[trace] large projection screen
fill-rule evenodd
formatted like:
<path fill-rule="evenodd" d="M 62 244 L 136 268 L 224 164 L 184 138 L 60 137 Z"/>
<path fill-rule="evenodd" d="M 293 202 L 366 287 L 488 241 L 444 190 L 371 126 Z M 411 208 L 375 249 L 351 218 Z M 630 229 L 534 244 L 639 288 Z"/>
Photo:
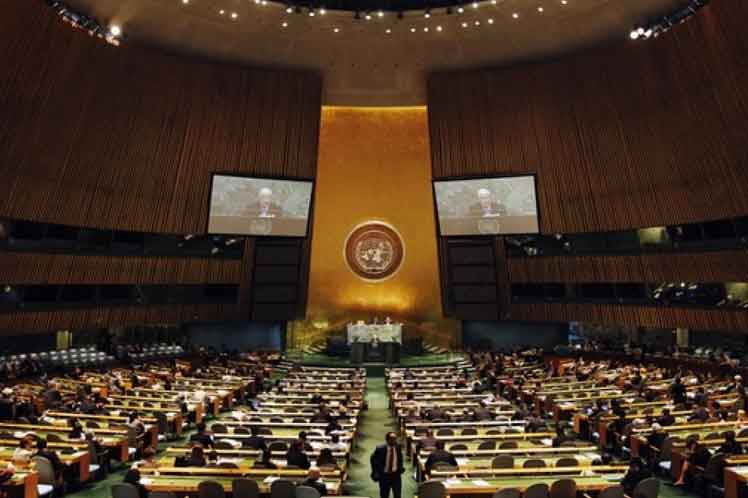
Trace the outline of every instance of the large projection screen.
<path fill-rule="evenodd" d="M 434 191 L 440 234 L 447 236 L 530 234 L 539 233 L 539 226 L 535 179 L 533 175 L 506 177 L 457 180 L 434 181 Z"/>
<path fill-rule="evenodd" d="M 208 234 L 260 236 L 275 236 L 302 237 L 307 235 L 309 213 L 314 182 L 237 176 L 216 174 L 212 178 L 208 224 Z"/>

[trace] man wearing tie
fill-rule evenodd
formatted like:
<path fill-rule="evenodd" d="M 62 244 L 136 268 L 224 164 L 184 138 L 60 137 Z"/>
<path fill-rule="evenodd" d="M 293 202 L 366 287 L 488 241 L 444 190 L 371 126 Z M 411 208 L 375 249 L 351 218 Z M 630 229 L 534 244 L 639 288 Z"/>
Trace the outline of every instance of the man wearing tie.
<path fill-rule="evenodd" d="M 372 454 L 370 460 L 372 472 L 371 476 L 372 480 L 379 483 L 380 491 L 380 498 L 389 498 L 391 489 L 395 498 L 401 498 L 401 475 L 404 471 L 402 452 L 400 445 L 397 442 L 397 435 L 393 432 L 388 432 L 386 438 L 386 444 L 378 446 Z"/>

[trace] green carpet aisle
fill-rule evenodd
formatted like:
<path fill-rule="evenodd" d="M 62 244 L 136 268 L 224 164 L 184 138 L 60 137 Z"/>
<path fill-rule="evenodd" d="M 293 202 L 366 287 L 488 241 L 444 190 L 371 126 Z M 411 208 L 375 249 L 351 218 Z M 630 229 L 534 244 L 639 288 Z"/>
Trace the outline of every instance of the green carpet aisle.
<path fill-rule="evenodd" d="M 384 443 L 386 432 L 393 430 L 397 430 L 396 423 L 388 408 L 388 398 L 383 377 L 367 377 L 366 399 L 369 405 L 368 411 L 362 412 L 362 420 L 359 427 L 360 435 L 356 448 L 352 455 L 352 461 L 349 474 L 349 478 L 346 484 L 346 493 L 350 495 L 378 498 L 379 494 L 378 484 L 370 480 L 370 470 L 369 459 L 376 446 Z M 403 483 L 402 494 L 403 498 L 409 498 L 415 495 L 416 484 L 412 476 L 411 466 L 406 456 L 406 471 L 403 475 Z"/>

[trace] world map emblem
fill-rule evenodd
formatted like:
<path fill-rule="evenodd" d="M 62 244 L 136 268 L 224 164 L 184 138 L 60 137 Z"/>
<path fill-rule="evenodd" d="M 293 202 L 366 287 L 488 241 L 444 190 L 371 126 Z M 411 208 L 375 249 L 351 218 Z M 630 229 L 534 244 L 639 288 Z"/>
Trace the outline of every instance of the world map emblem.
<path fill-rule="evenodd" d="M 396 273 L 402 264 L 404 257 L 404 245 L 398 232 L 391 225 L 381 222 L 369 222 L 358 226 L 348 235 L 344 247 L 344 255 L 346 262 L 353 273 L 363 279 L 371 281 L 379 281 L 387 279 Z"/>

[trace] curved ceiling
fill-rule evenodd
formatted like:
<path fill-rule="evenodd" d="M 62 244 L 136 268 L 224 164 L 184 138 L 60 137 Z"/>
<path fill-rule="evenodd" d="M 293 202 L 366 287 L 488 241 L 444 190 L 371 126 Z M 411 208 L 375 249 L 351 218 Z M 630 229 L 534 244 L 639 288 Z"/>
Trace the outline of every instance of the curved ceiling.
<path fill-rule="evenodd" d="M 323 102 L 327 105 L 424 105 L 426 76 L 430 71 L 505 65 L 522 61 L 552 58 L 581 48 L 613 39 L 624 39 L 632 27 L 671 10 L 683 2 L 676 0 L 487 0 L 477 6 L 466 4 L 463 13 L 447 14 L 445 9 L 432 9 L 430 18 L 426 18 L 423 11 L 406 11 L 400 20 L 394 12 L 385 12 L 381 18 L 374 11 L 369 21 L 364 11 L 357 20 L 351 12 L 330 10 L 312 17 L 307 9 L 289 13 L 285 4 L 261 0 L 66 0 L 70 6 L 95 17 L 101 22 L 121 25 L 127 39 L 165 48 L 170 51 L 218 60 L 263 66 L 292 67 L 318 70 L 324 77 Z"/>

